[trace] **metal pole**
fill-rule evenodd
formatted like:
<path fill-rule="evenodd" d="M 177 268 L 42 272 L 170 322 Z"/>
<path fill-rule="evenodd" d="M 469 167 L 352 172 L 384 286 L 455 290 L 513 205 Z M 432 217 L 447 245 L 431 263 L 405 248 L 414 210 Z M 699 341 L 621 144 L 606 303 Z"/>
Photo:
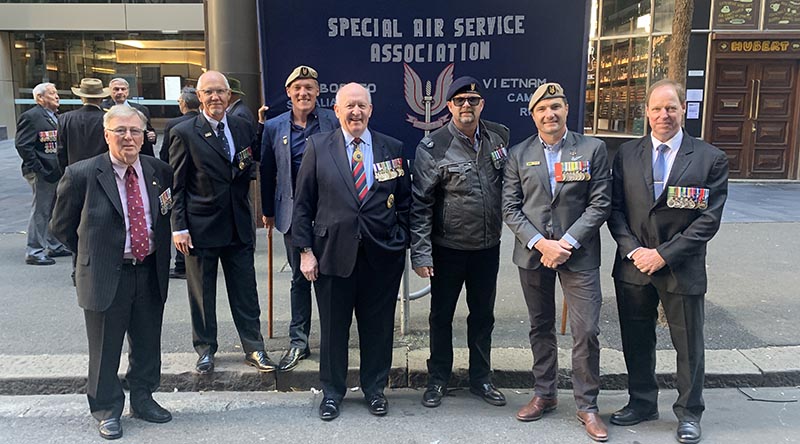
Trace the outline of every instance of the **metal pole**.
<path fill-rule="evenodd" d="M 267 228 L 268 238 L 268 327 L 268 338 L 272 339 L 274 334 L 273 309 L 273 242 L 272 229 Z"/>

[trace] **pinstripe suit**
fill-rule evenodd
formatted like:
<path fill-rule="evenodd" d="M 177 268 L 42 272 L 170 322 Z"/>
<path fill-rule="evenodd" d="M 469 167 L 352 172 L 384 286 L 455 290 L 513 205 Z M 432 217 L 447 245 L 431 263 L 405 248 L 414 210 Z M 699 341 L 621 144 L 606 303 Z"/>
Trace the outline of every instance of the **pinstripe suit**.
<path fill-rule="evenodd" d="M 129 346 L 129 366 L 126 378 L 130 387 L 132 404 L 149 397 L 160 383 L 160 341 L 163 306 L 167 296 L 171 234 L 168 211 L 162 212 L 159 196 L 172 187 L 172 172 L 167 164 L 147 155 L 139 157 L 150 207 L 153 250 L 145 261 L 136 266 L 123 264 L 127 227 L 121 200 L 109 152 L 69 165 L 58 186 L 56 203 L 50 226 L 52 233 L 77 255 L 76 286 L 79 305 L 84 309 L 90 356 L 87 393 L 92 414 L 99 420 L 120 416 L 124 405 L 124 394 L 117 374 L 123 340 L 127 331 Z"/>

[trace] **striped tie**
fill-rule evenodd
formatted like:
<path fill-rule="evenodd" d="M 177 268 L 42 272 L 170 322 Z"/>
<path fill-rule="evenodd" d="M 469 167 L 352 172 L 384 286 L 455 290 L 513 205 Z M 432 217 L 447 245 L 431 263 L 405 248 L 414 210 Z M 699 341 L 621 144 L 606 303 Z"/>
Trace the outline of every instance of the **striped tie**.
<path fill-rule="evenodd" d="M 362 141 L 359 137 L 353 140 L 354 149 L 351 161 L 351 165 L 355 188 L 357 194 L 360 201 L 363 201 L 367 193 L 366 173 L 365 173 L 363 161 L 363 154 L 360 148 L 360 145 Z"/>

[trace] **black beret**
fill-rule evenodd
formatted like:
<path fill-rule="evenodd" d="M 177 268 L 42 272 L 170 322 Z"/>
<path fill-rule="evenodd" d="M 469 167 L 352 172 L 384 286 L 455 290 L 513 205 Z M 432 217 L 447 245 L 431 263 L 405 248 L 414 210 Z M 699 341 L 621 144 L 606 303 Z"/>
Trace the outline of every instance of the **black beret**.
<path fill-rule="evenodd" d="M 477 79 L 467 76 L 463 76 L 456 79 L 450 86 L 447 91 L 446 100 L 449 101 L 457 94 L 464 92 L 471 92 L 481 96 L 480 83 Z"/>

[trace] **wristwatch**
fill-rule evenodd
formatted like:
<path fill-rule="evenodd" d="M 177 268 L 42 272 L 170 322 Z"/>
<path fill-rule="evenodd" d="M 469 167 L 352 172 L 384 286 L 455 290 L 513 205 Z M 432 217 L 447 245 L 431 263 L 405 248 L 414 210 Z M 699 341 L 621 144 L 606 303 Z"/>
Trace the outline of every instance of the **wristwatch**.
<path fill-rule="evenodd" d="M 313 252 L 311 247 L 302 247 L 304 248 L 300 248 L 300 252 L 303 253 Z"/>

